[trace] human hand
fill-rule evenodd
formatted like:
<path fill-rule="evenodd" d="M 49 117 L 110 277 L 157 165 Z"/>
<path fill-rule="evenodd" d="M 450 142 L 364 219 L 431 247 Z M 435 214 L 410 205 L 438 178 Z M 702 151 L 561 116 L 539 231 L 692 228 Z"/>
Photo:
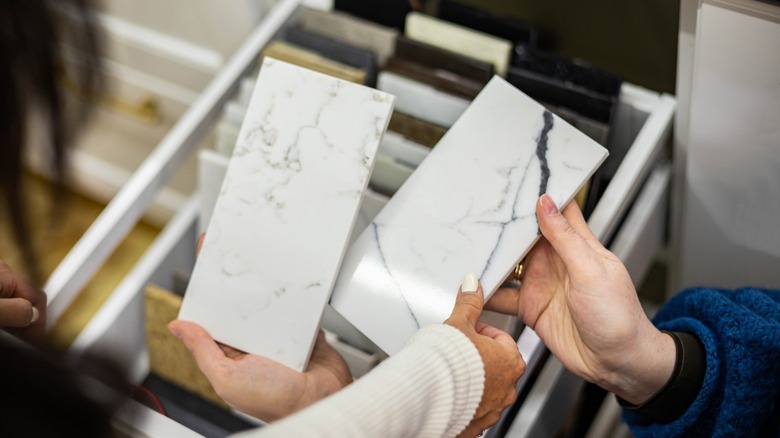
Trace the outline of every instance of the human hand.
<path fill-rule="evenodd" d="M 194 357 L 200 369 L 212 385 L 217 394 L 230 406 L 240 411 L 268 422 L 274 421 L 300 410 L 336 392 L 353 381 L 345 361 L 325 340 L 323 332 L 319 333 L 306 371 L 301 373 L 265 357 L 248 354 L 218 343 L 200 326 L 191 322 L 177 320 L 170 323 L 168 327 L 172 334 L 183 341 Z"/>
<path fill-rule="evenodd" d="M 218 343 L 200 326 L 191 322 L 177 320 L 170 323 L 168 327 L 172 334 L 181 340 L 193 355 L 199 367 L 211 384 L 215 391 L 229 406 L 267 422 L 274 421 L 296 412 L 341 389 L 353 381 L 346 363 L 336 350 L 325 341 L 323 331 L 318 334 L 307 369 L 304 373 L 297 372 L 275 361 L 261 356 L 251 355 Z M 200 252 L 206 233 L 200 233 L 195 252 Z"/>
<path fill-rule="evenodd" d="M 27 341 L 36 342 L 42 341 L 45 334 L 47 295 L 42 290 L 29 284 L 20 276 L 11 270 L 7 264 L 0 260 L 0 327 L 5 328 L 10 332 Z"/>
<path fill-rule="evenodd" d="M 483 307 L 484 299 L 482 288 L 474 274 L 468 274 L 464 280 L 452 313 L 445 323 L 458 329 L 466 335 L 476 347 L 483 361 L 485 377 L 483 395 L 472 421 L 460 435 L 464 437 L 475 437 L 498 421 L 502 411 L 516 400 L 516 384 L 525 370 L 525 364 L 520 354 L 516 343 L 510 335 L 479 320 Z"/>
<path fill-rule="evenodd" d="M 575 202 L 571 203 L 561 214 L 549 195 L 543 195 L 537 203 L 536 212 L 543 237 L 526 258 L 520 289 L 504 288 L 497 291 L 486 307 L 504 313 L 515 314 L 537 333 L 556 357 L 573 373 L 610 391 L 631 403 L 640 404 L 662 387 L 671 376 L 676 356 L 673 338 L 657 330 L 644 314 L 631 279 L 623 263 L 594 237 Z"/>

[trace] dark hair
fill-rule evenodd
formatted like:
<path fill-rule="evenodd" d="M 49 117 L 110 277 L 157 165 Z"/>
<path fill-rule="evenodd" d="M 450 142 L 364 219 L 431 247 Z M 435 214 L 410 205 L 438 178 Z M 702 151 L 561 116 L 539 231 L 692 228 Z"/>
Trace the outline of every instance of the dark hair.
<path fill-rule="evenodd" d="M 24 208 L 22 171 L 25 145 L 31 127 L 27 120 L 34 110 L 40 115 L 49 135 L 43 137 L 48 144 L 43 150 L 49 150 L 51 167 L 56 184 L 55 199 L 61 198 L 66 174 L 65 157 L 67 148 L 88 115 L 90 98 L 95 96 L 101 86 L 99 38 L 91 0 L 2 0 L 0 4 L 0 196 L 4 201 L 28 275 L 37 284 L 41 279 L 36 255 L 31 241 Z M 66 83 L 72 84 L 82 98 L 68 98 L 62 87 Z"/>

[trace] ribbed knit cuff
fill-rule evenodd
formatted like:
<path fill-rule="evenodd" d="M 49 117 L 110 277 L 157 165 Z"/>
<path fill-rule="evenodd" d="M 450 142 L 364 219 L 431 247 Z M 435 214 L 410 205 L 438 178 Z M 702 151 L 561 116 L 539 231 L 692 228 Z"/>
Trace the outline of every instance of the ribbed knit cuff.
<path fill-rule="evenodd" d="M 439 372 L 448 372 L 452 378 L 454 387 L 453 406 L 451 420 L 443 436 L 456 436 L 466 428 L 473 418 L 481 400 L 484 388 L 484 366 L 480 355 L 476 347 L 460 330 L 446 324 L 427 326 L 419 331 L 407 344 L 417 346 L 428 345 L 438 349 L 438 353 L 442 355 L 446 369 L 443 369 Z"/>
<path fill-rule="evenodd" d="M 696 398 L 701 389 L 706 369 L 706 359 L 704 347 L 696 337 L 688 333 L 663 331 L 674 339 L 676 350 L 676 356 L 675 365 L 671 377 L 663 387 L 648 400 L 640 405 L 633 405 L 617 396 L 618 403 L 625 409 L 640 415 L 652 421 L 663 424 L 671 422 L 681 416 Z"/>

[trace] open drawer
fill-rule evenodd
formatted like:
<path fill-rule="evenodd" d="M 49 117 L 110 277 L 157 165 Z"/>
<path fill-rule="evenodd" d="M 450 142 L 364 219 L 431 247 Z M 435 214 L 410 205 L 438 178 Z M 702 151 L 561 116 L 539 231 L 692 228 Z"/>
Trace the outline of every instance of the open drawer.
<path fill-rule="evenodd" d="M 52 276 L 47 286 L 50 296 L 50 325 L 54 322 L 123 236 L 138 220 L 159 189 L 211 130 L 223 106 L 235 93 L 243 76 L 253 67 L 259 53 L 281 28 L 295 18 L 299 5 L 298 0 L 280 0 L 166 136 L 100 216 Z M 601 240 L 614 242 L 612 249 L 622 248 L 620 255 L 629 265 L 632 276 L 638 283 L 662 242 L 666 200 L 664 191 L 669 175 L 656 172 L 648 179 L 669 136 L 676 101 L 672 97 L 651 92 L 626 84 L 623 88 L 614 134 L 627 150 L 625 158 L 590 218 L 590 225 Z M 194 195 L 185 202 L 142 258 L 116 289 L 71 346 L 70 353 L 75 360 L 84 353 L 96 353 L 130 365 L 130 379 L 137 384 L 150 372 L 144 328 L 143 291 L 149 282 L 168 289 L 174 289 L 174 271 L 190 272 L 194 264 L 200 204 L 199 195 Z M 544 346 L 532 331 L 525 329 L 517 342 L 529 366 L 527 376 L 538 375 L 536 379 L 522 378 L 517 389 L 526 395 L 516 411 L 508 411 L 501 423 L 490 432 L 494 437 L 521 427 L 524 431 L 535 430 L 537 423 L 526 424 L 519 421 L 528 416 L 540 419 L 548 403 L 538 403 L 535 394 L 556 389 L 544 382 L 567 382 L 558 369 L 548 370 L 554 360 L 545 361 L 541 374 L 529 372 L 543 361 Z M 128 432 L 145 436 L 198 436 L 194 432 L 145 407 L 131 403 L 118 420 Z"/>

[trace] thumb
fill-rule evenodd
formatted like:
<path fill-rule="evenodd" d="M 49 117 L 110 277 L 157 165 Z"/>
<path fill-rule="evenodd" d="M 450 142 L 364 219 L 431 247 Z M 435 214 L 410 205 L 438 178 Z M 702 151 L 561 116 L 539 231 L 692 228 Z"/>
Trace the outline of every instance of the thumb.
<path fill-rule="evenodd" d="M 464 279 L 457 297 L 455 305 L 450 318 L 463 318 L 469 323 L 470 327 L 475 327 L 481 315 L 484 303 L 483 290 L 476 275 L 470 272 Z"/>
<path fill-rule="evenodd" d="M 20 328 L 27 327 L 36 322 L 39 317 L 39 311 L 33 306 L 31 302 L 22 298 L 8 298 L 6 299 L 0 299 L 0 327 L 13 327 Z"/>
<path fill-rule="evenodd" d="M 536 208 L 539 227 L 543 235 L 547 239 L 568 269 L 581 264 L 587 255 L 593 252 L 593 250 L 586 240 L 571 224 L 568 220 L 559 210 L 550 196 L 545 194 L 539 198 Z"/>
<path fill-rule="evenodd" d="M 168 326 L 169 331 L 176 337 L 182 341 L 193 356 L 199 367 L 205 376 L 211 380 L 212 375 L 216 372 L 220 361 L 224 360 L 226 356 L 206 330 L 194 323 L 186 321 L 174 320 Z"/>

